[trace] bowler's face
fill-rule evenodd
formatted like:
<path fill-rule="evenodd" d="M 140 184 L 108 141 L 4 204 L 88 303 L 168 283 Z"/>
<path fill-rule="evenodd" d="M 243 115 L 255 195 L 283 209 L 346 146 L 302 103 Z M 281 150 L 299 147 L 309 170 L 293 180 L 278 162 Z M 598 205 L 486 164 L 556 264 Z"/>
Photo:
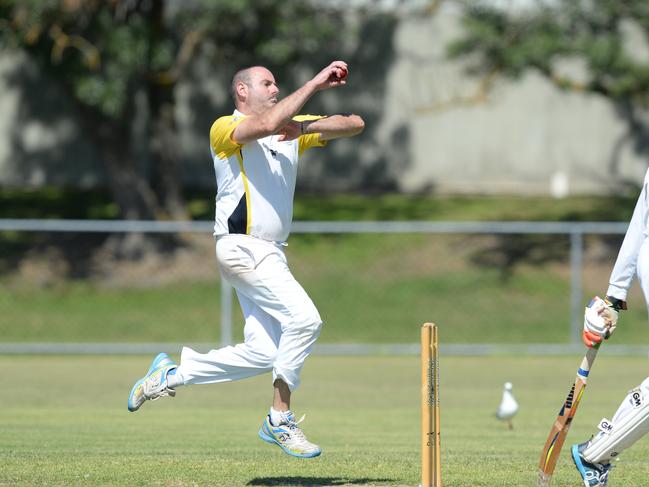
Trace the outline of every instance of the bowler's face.
<path fill-rule="evenodd" d="M 256 68 L 251 73 L 251 85 L 249 86 L 248 101 L 249 106 L 256 112 L 259 113 L 267 110 L 277 103 L 279 90 L 272 73 L 268 70 L 264 68 Z"/>

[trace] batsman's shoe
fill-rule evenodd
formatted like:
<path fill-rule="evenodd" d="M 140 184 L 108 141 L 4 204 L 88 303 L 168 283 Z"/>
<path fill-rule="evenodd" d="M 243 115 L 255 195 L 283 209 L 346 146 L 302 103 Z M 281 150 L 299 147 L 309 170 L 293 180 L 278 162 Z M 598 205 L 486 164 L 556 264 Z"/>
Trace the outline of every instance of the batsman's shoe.
<path fill-rule="evenodd" d="M 296 457 L 303 458 L 311 458 L 321 455 L 321 449 L 316 445 L 308 441 L 298 424 L 304 420 L 304 415 L 299 421 L 295 421 L 294 416 L 291 414 L 288 419 L 277 426 L 272 425 L 269 416 L 266 417 L 259 431 L 259 437 L 263 440 L 269 443 L 278 445 L 286 454 Z"/>
<path fill-rule="evenodd" d="M 177 364 L 165 353 L 160 353 L 154 359 L 146 375 L 135 383 L 130 393 L 128 400 L 128 410 L 132 412 L 137 411 L 146 400 L 155 400 L 165 396 L 175 396 L 175 390 L 168 387 L 166 377 L 168 372 L 173 369 L 177 368 Z"/>
<path fill-rule="evenodd" d="M 608 476 L 612 466 L 610 463 L 605 464 L 593 463 L 587 461 L 582 455 L 583 450 L 587 447 L 587 443 L 577 444 L 573 445 L 571 450 L 573 461 L 582 478 L 584 487 L 606 487 L 608 484 Z"/>

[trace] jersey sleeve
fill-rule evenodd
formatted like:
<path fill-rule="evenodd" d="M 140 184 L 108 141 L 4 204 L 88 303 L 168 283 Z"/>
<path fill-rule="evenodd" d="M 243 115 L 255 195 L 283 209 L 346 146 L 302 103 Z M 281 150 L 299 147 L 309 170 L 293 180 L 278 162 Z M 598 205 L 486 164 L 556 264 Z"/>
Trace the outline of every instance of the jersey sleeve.
<path fill-rule="evenodd" d="M 238 125 L 243 121 L 244 117 L 236 117 L 231 115 L 227 116 L 221 117 L 215 121 L 210 130 L 210 145 L 215 154 L 220 158 L 224 159 L 230 156 L 243 146 L 234 141 L 232 137 L 233 132 Z"/>
<path fill-rule="evenodd" d="M 609 286 L 607 290 L 607 295 L 626 301 L 628 291 L 636 274 L 637 265 L 639 254 L 645 238 L 649 216 L 649 205 L 648 182 L 646 177 L 642 190 L 638 199 L 624 239 L 620 249 L 609 280 Z"/>
<path fill-rule="evenodd" d="M 327 140 L 320 140 L 320 133 L 315 133 L 311 134 L 305 134 L 300 136 L 298 140 L 299 142 L 299 155 L 301 155 L 308 149 L 315 147 L 323 147 L 327 144 Z M 316 115 L 298 115 L 293 118 L 294 121 L 300 122 L 305 121 L 318 120 L 326 117 L 317 115 Z"/>

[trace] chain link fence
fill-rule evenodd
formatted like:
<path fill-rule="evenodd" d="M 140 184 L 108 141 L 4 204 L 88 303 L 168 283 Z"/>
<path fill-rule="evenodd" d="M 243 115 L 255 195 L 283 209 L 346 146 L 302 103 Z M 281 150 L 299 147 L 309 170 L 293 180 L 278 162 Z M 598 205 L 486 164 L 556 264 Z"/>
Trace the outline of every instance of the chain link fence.
<path fill-rule="evenodd" d="M 320 309 L 325 325 L 315 352 L 334 354 L 383 353 L 417 353 L 418 326 L 426 320 L 440 323 L 443 352 L 461 354 L 520 353 L 571 353 L 579 349 L 584 304 L 589 295 L 603 291 L 627 223 L 597 222 L 383 222 L 295 222 L 286 250 L 292 270 Z M 7 220 L 0 220 L 0 282 L 4 290 L 0 302 L 0 353 L 147 353 L 186 344 L 202 350 L 233 343 L 241 336 L 243 321 L 231 287 L 220 279 L 215 261 L 211 222 L 72 220 Z M 625 322 L 626 330 L 617 345 L 606 347 L 613 353 L 647 353 L 636 341 L 646 323 L 646 311 L 637 291 L 630 298 L 635 311 Z M 150 251 L 118 260 L 110 251 L 110 240 L 136 234 L 148 240 Z"/>

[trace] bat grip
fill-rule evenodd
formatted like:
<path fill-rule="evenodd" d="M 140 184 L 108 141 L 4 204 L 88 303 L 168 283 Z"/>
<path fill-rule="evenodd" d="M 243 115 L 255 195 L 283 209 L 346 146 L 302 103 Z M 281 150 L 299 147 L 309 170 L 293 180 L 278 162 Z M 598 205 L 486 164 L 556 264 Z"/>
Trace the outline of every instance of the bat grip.
<path fill-rule="evenodd" d="M 598 352 L 598 348 L 589 348 L 583 359 L 577 374 L 583 377 L 587 378 L 593 363 L 596 357 Z"/>

